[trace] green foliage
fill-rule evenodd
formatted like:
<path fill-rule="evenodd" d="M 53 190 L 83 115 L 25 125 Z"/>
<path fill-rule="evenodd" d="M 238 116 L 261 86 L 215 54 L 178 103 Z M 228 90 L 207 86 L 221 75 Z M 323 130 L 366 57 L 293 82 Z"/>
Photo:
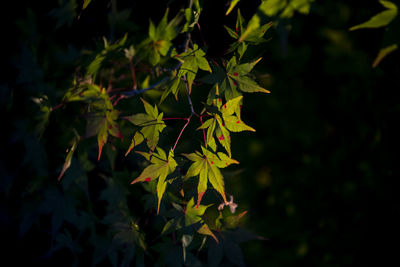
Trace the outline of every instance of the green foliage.
<path fill-rule="evenodd" d="M 139 177 L 138 177 L 131 183 L 133 184 L 139 182 L 149 182 L 158 178 L 156 191 L 158 199 L 157 214 L 159 213 L 160 203 L 166 189 L 167 183 L 166 179 L 169 174 L 173 173 L 177 165 L 176 161 L 174 159 L 174 155 L 172 149 L 169 153 L 167 158 L 165 153 L 161 148 L 157 148 L 157 153 L 152 153 L 151 155 L 147 153 L 141 153 L 145 158 L 151 162 L 151 164 L 143 170 Z"/>
<path fill-rule="evenodd" d="M 252 71 L 261 58 L 252 56 L 250 45 L 255 46 L 266 41 L 263 37 L 272 24 L 268 23 L 247 33 L 248 26 L 238 10 L 235 31 L 226 26 L 227 31 L 234 39 L 227 56 L 210 59 L 204 40 L 195 40 L 193 32 L 201 29 L 199 24 L 202 7 L 199 1 L 190 1 L 190 5 L 180 9 L 171 20 L 168 7 L 158 24 L 149 21 L 148 31 L 141 34 L 121 33 L 117 41 L 113 39 L 114 27 L 110 38 L 103 37 L 103 41 L 94 51 L 84 50 L 70 69 L 76 69 L 67 79 L 67 85 L 62 94 L 32 98 L 39 109 L 37 132 L 40 137 L 49 124 L 58 129 L 63 146 L 51 148 L 63 155 L 51 160 L 57 169 L 58 183 L 43 190 L 44 203 L 38 202 L 38 212 L 28 215 L 38 220 L 44 215 L 49 215 L 53 245 L 51 252 L 70 250 L 76 265 L 88 246 L 93 252 L 92 265 L 108 263 L 114 266 L 128 266 L 150 260 L 155 263 L 157 257 L 172 265 L 179 264 L 193 265 L 205 260 L 194 255 L 215 244 L 224 248 L 230 261 L 243 264 L 240 248 L 236 243 L 228 242 L 231 231 L 240 228 L 240 220 L 246 212 L 235 214 L 237 205 L 225 187 L 224 169 L 239 162 L 232 157 L 236 152 L 230 136 L 234 133 L 255 130 L 243 122 L 241 115 L 244 93 L 270 93 L 258 84 Z M 94 5 L 93 1 L 84 1 L 78 18 L 76 1 L 64 1 L 59 9 L 53 11 L 53 16 L 72 19 L 67 21 L 60 20 L 56 27 L 78 23 Z M 96 195 L 89 189 L 93 177 L 102 183 Z M 226 15 L 236 8 L 239 1 L 232 1 Z M 112 16 L 117 15 L 116 2 L 111 2 Z M 21 227 L 26 233 L 32 225 L 25 222 Z M 184 126 L 173 126 L 174 122 L 184 121 Z M 37 184 L 30 190 L 39 190 L 41 184 Z M 51 102 L 60 102 L 52 109 Z M 128 143 L 124 135 L 132 138 Z M 171 93 L 176 98 L 167 98 Z"/>
<path fill-rule="evenodd" d="M 377 28 L 387 26 L 397 15 L 398 9 L 397 11 L 397 6 L 393 3 L 389 1 L 380 0 L 379 2 L 387 9 L 374 16 L 367 21 L 358 25 L 351 27 L 350 30 L 351 31 L 359 29 L 368 28 Z"/>
<path fill-rule="evenodd" d="M 135 133 L 130 146 L 127 151 L 125 155 L 127 155 L 132 149 L 140 144 L 145 140 L 148 147 L 151 151 L 154 151 L 158 143 L 159 139 L 159 135 L 166 126 L 163 120 L 163 112 L 159 113 L 156 105 L 154 108 L 148 103 L 145 100 L 141 99 L 144 105 L 147 114 L 141 113 L 126 117 L 126 119 L 135 125 L 141 127 L 141 129 Z"/>
<path fill-rule="evenodd" d="M 378 2 L 387 9 L 383 11 L 374 16 L 367 21 L 358 25 L 352 27 L 348 30 L 352 31 L 360 29 L 377 28 L 386 27 L 395 19 L 398 14 L 398 10 L 397 5 L 389 1 L 381 0 Z M 378 66 L 378 65 L 382 60 L 384 58 L 391 53 L 396 50 L 397 50 L 398 46 L 397 44 L 389 44 L 382 48 L 381 48 L 372 65 L 374 67 Z M 396 42 L 398 42 L 398 38 L 396 38 Z"/>

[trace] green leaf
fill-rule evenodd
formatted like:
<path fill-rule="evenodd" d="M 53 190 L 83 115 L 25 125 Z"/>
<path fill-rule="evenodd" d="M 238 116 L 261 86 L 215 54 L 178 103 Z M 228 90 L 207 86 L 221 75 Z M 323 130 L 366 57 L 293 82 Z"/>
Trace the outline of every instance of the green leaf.
<path fill-rule="evenodd" d="M 238 88 L 243 92 L 253 93 L 256 92 L 270 93 L 270 91 L 263 88 L 257 84 L 254 80 L 247 76 L 236 76 L 228 74 L 230 78 L 234 80 L 237 84 Z"/>
<path fill-rule="evenodd" d="M 228 15 L 233 9 L 240 1 L 241 0 L 232 0 L 229 6 L 228 10 L 227 10 L 225 15 Z"/>
<path fill-rule="evenodd" d="M 82 10 L 86 9 L 87 7 L 91 2 L 91 0 L 84 0 L 84 1 L 83 5 Z"/>
<path fill-rule="evenodd" d="M 289 18 L 293 16 L 296 11 L 303 14 L 308 14 L 310 9 L 311 4 L 315 0 L 266 0 L 260 5 L 259 10 L 261 11 L 266 15 L 270 17 L 278 15 L 282 18 Z"/>
<path fill-rule="evenodd" d="M 178 94 L 180 90 L 184 85 L 182 81 L 179 77 L 175 77 L 177 78 L 173 79 L 172 83 L 164 92 L 160 99 L 160 104 L 163 102 L 170 93 L 174 93 L 173 94 L 177 100 L 178 98 Z"/>
<path fill-rule="evenodd" d="M 236 116 L 225 116 L 224 118 L 224 122 L 227 129 L 230 131 L 234 132 L 249 131 L 255 132 L 255 129 L 247 125 L 240 119 Z"/>
<path fill-rule="evenodd" d="M 162 197 L 164 194 L 167 184 L 166 177 L 174 171 L 177 165 L 176 161 L 174 159 L 174 155 L 172 150 L 169 152 L 168 159 L 165 153 L 162 149 L 157 147 L 157 153 L 153 153 L 150 158 L 150 165 L 145 168 L 142 172 L 131 184 L 134 184 L 138 182 L 149 182 L 152 180 L 158 179 L 157 186 L 157 190 L 158 204 L 157 213 L 158 215 Z"/>
<path fill-rule="evenodd" d="M 204 122 L 198 129 L 207 129 L 207 137 L 206 141 L 207 145 L 211 147 L 215 152 L 216 148 L 211 145 L 214 145 L 214 136 L 215 136 L 228 153 L 229 156 L 231 156 L 230 142 L 230 135 L 229 131 L 235 132 L 248 131 L 255 131 L 255 129 L 245 124 L 240 118 L 240 106 L 242 102 L 242 96 L 239 96 L 230 100 L 226 104 L 222 105 L 219 98 L 215 103 L 218 109 L 218 113 L 210 113 L 213 117 Z"/>
<path fill-rule="evenodd" d="M 393 3 L 389 1 L 380 0 L 379 2 L 385 7 L 388 9 L 374 16 L 367 21 L 361 24 L 354 26 L 349 29 L 351 31 L 364 28 L 377 28 L 387 26 L 397 15 L 397 6 Z"/>
<path fill-rule="evenodd" d="M 115 43 L 110 45 L 104 37 L 104 49 L 99 52 L 94 59 L 89 65 L 86 74 L 86 76 L 92 77 L 93 82 L 94 81 L 101 67 L 103 62 L 111 53 L 120 52 L 127 39 L 127 35 L 125 35 L 121 40 Z"/>
<path fill-rule="evenodd" d="M 198 22 L 200 16 L 201 10 L 199 5 L 198 0 L 193 4 L 195 4 L 195 8 L 186 8 L 184 11 L 186 22 L 183 27 L 182 32 L 186 32 L 193 29 L 193 28 Z"/>
<path fill-rule="evenodd" d="M 139 54 L 143 54 L 145 58 L 147 58 L 152 65 L 154 66 L 160 62 L 161 56 L 165 56 L 172 51 L 172 40 L 179 34 L 180 30 L 178 26 L 182 18 L 182 14 L 180 13 L 169 22 L 167 20 L 169 10 L 167 9 L 163 17 L 157 26 L 157 28 L 150 20 L 149 29 L 149 37 L 141 43 L 140 47 L 144 50 Z"/>
<path fill-rule="evenodd" d="M 199 177 L 198 190 L 197 207 L 199 207 L 202 198 L 207 189 L 207 183 L 210 182 L 213 188 L 217 190 L 226 202 L 226 198 L 225 194 L 223 177 L 219 169 L 229 166 L 231 164 L 237 164 L 238 162 L 227 157 L 223 156 L 220 157 L 206 149 L 202 146 L 202 155 L 198 152 L 189 154 L 182 154 L 187 158 L 193 162 L 188 171 L 185 178 L 193 177 L 198 175 Z"/>
<path fill-rule="evenodd" d="M 224 95 L 226 100 L 232 99 L 241 95 L 241 92 L 251 92 L 249 93 L 257 92 L 270 93 L 269 91 L 263 88 L 256 83 L 253 79 L 248 76 L 249 72 L 254 68 L 254 66 L 262 59 L 260 58 L 252 62 L 241 64 L 237 64 L 236 56 L 233 56 L 228 62 L 225 70 L 220 67 L 215 67 L 213 73 L 209 74 L 200 80 L 205 83 L 213 84 L 217 86 L 210 91 L 207 103 L 209 104 L 212 102 L 216 95 Z"/>
<path fill-rule="evenodd" d="M 238 33 L 228 27 L 224 25 L 224 27 L 227 31 L 229 35 L 235 39 L 238 39 L 239 37 Z"/>
<path fill-rule="evenodd" d="M 185 216 L 185 226 L 189 226 L 200 222 L 201 226 L 197 231 L 201 234 L 211 236 L 218 244 L 218 240 L 216 237 L 210 229 L 207 224 L 205 224 L 201 216 L 203 215 L 206 210 L 210 205 L 206 206 L 197 204 L 196 206 L 193 199 L 195 198 L 191 198 L 186 207 Z"/>
<path fill-rule="evenodd" d="M 178 79 L 186 75 L 187 81 L 188 79 L 189 92 L 191 92 L 192 85 L 197 73 L 199 68 L 206 71 L 211 72 L 211 68 L 205 56 L 205 52 L 196 45 L 195 43 L 193 49 L 188 49 L 188 51 L 177 56 L 181 60 L 183 60 L 183 63 L 179 70 L 178 75 Z"/>
<path fill-rule="evenodd" d="M 65 172 L 71 165 L 71 163 L 72 157 L 77 147 L 77 145 L 80 139 L 79 134 L 75 131 L 77 130 L 73 129 L 75 135 L 72 141 L 72 145 L 70 149 L 68 150 L 67 151 L 67 155 L 61 172 L 59 176 L 58 177 L 58 181 L 60 181 L 63 176 Z"/>
<path fill-rule="evenodd" d="M 103 147 L 107 143 L 108 135 L 110 134 L 115 137 L 122 139 L 123 137 L 118 124 L 116 121 L 119 115 L 119 111 L 111 109 L 114 107 L 111 105 L 106 105 L 101 107 L 107 111 L 99 111 L 87 117 L 86 137 L 91 137 L 89 136 L 97 135 L 98 146 L 99 148 L 98 156 L 98 160 L 100 160 Z"/>
<path fill-rule="evenodd" d="M 398 49 L 398 48 L 397 44 L 392 44 L 394 45 L 391 45 L 381 49 L 378 54 L 376 58 L 373 63 L 372 67 L 376 68 L 378 64 L 389 54 Z"/>
<path fill-rule="evenodd" d="M 163 113 L 158 113 L 157 105 L 153 107 L 143 99 L 141 99 L 144 105 L 146 113 L 142 113 L 125 117 L 129 121 L 133 124 L 142 128 L 139 131 L 135 133 L 130 146 L 127 151 L 126 155 L 135 147 L 141 143 L 145 140 L 147 145 L 152 152 L 155 149 L 158 143 L 159 139 L 159 135 L 166 126 L 163 120 Z"/>

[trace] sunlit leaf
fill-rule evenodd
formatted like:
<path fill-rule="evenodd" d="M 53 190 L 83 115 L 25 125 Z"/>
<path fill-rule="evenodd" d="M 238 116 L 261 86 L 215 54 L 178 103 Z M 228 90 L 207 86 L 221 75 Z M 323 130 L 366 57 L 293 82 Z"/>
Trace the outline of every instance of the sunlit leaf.
<path fill-rule="evenodd" d="M 228 10 L 227 10 L 225 15 L 231 14 L 230 13 L 238 3 L 240 0 L 232 0 L 229 6 Z"/>
<path fill-rule="evenodd" d="M 397 6 L 393 3 L 389 1 L 380 0 L 379 2 L 385 7 L 386 7 L 386 10 L 374 16 L 367 21 L 361 24 L 354 26 L 349 29 L 351 31 L 364 28 L 377 28 L 387 26 L 397 15 L 398 9 L 397 11 Z"/>
<path fill-rule="evenodd" d="M 237 164 L 238 162 L 229 158 L 230 157 L 221 156 L 222 153 L 218 156 L 215 154 L 202 147 L 202 155 L 198 152 L 189 154 L 182 154 L 187 158 L 193 162 L 186 174 L 185 178 L 189 178 L 195 176 L 199 176 L 199 180 L 197 192 L 198 192 L 197 207 L 199 206 L 202 198 L 207 189 L 208 182 L 210 182 L 213 188 L 218 191 L 226 203 L 226 200 L 223 177 L 219 169 L 220 168 L 224 168 L 232 164 Z"/>
<path fill-rule="evenodd" d="M 139 131 L 135 133 L 130 146 L 126 154 L 126 155 L 135 147 L 144 141 L 146 141 L 147 146 L 153 151 L 156 147 L 158 143 L 159 139 L 159 135 L 166 126 L 163 120 L 163 112 L 159 113 L 157 106 L 152 107 L 149 103 L 142 99 L 145 109 L 146 113 L 141 113 L 126 117 L 125 118 L 133 124 L 142 128 Z"/>
<path fill-rule="evenodd" d="M 231 152 L 230 145 L 231 147 L 230 135 L 229 131 L 235 132 L 248 131 L 254 131 L 256 130 L 247 125 L 241 120 L 240 115 L 240 108 L 242 101 L 243 96 L 239 96 L 230 100 L 226 104 L 222 105 L 219 98 L 216 102 L 219 112 L 214 114 L 211 113 L 213 117 L 204 122 L 198 129 L 207 129 L 207 145 L 211 147 L 215 152 L 215 148 L 211 145 L 214 145 L 214 137 L 216 137 L 219 142 L 227 151 L 229 156 L 231 156 Z"/>
<path fill-rule="evenodd" d="M 193 197 L 188 203 L 186 207 L 185 216 L 185 225 L 188 226 L 198 223 L 202 224 L 201 225 L 199 229 L 196 231 L 201 234 L 211 236 L 217 243 L 219 242 L 217 238 L 210 229 L 207 224 L 205 224 L 202 218 L 202 216 L 206 210 L 210 205 L 206 206 L 197 204 L 198 205 L 195 205 Z"/>
<path fill-rule="evenodd" d="M 169 152 L 168 159 L 165 153 L 161 148 L 157 148 L 157 152 L 153 153 L 150 159 L 150 165 L 145 168 L 142 172 L 131 184 L 134 184 L 138 182 L 149 182 L 152 180 L 158 179 L 157 184 L 157 194 L 158 200 L 157 215 L 159 212 L 160 204 L 166 188 L 167 184 L 166 177 L 174 171 L 177 165 L 176 161 L 174 159 L 174 155 L 172 150 Z"/>

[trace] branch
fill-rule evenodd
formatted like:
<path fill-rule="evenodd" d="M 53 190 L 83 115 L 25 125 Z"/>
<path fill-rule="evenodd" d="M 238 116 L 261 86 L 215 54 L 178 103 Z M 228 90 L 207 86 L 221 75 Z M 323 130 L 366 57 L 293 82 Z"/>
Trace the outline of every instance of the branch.
<path fill-rule="evenodd" d="M 121 93 L 121 96 L 123 96 L 123 98 L 128 98 L 136 95 L 141 94 L 149 90 L 153 89 L 157 87 L 164 82 L 170 78 L 168 77 L 164 77 L 164 78 L 149 87 L 146 88 L 133 91 L 125 92 Z"/>

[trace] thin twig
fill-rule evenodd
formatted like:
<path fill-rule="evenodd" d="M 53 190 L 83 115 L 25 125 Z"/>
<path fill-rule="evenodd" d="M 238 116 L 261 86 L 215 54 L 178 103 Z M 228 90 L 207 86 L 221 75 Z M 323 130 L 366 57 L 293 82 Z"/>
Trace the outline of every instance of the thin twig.
<path fill-rule="evenodd" d="M 65 104 L 65 102 L 63 102 L 53 107 L 51 107 L 51 111 L 53 111 L 64 106 Z"/>
<path fill-rule="evenodd" d="M 207 46 L 207 44 L 204 37 L 199 23 L 197 22 L 196 21 L 196 25 L 198 28 L 200 35 L 201 38 L 204 46 Z"/>
<path fill-rule="evenodd" d="M 183 132 L 189 123 L 192 116 L 191 114 L 186 120 L 187 120 L 187 121 L 181 130 L 181 131 L 174 145 L 172 150 L 174 151 L 177 144 L 179 140 L 180 139 Z"/>
<path fill-rule="evenodd" d="M 194 108 L 192 102 L 189 91 L 188 82 L 185 82 L 186 92 L 187 96 L 191 111 L 191 115 L 195 114 Z"/>
<path fill-rule="evenodd" d="M 142 89 L 133 91 L 125 92 L 121 93 L 121 95 L 125 96 L 122 98 L 128 98 L 145 92 L 149 90 L 153 89 L 157 87 L 164 82 L 170 78 L 168 77 L 164 77 L 164 78 L 149 87 Z"/>
<path fill-rule="evenodd" d="M 133 90 L 136 90 L 137 88 L 137 84 L 135 72 L 135 67 L 133 66 L 132 59 L 130 59 L 129 62 L 131 72 L 133 83 Z"/>

